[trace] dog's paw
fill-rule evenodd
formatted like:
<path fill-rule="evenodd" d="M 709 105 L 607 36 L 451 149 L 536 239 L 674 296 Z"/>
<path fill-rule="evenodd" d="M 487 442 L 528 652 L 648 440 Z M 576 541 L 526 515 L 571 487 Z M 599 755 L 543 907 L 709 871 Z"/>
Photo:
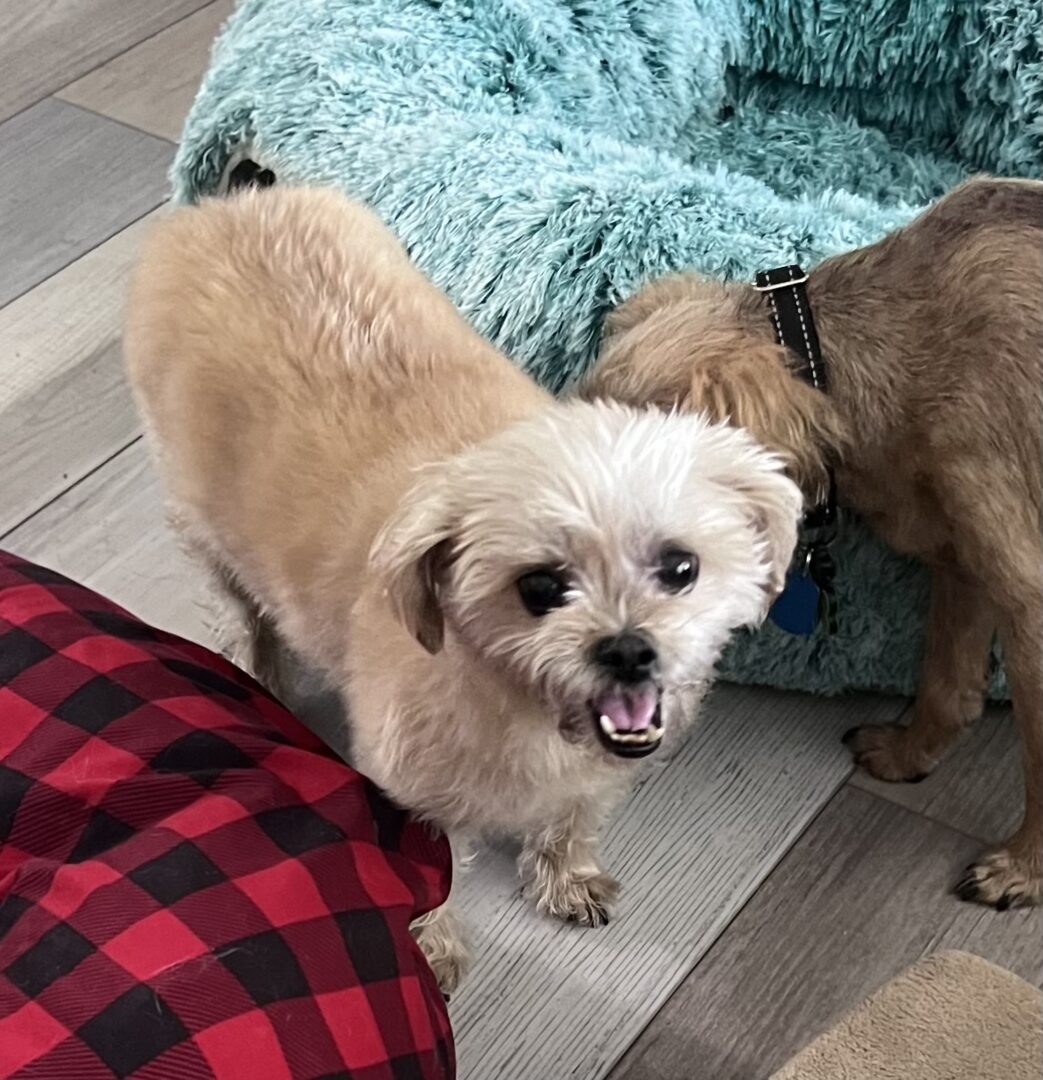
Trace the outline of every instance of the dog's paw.
<path fill-rule="evenodd" d="M 441 954 L 435 957 L 427 956 L 428 962 L 435 976 L 440 991 L 444 999 L 448 1002 L 457 989 L 470 968 L 471 964 L 471 959 L 469 955 L 454 954 Z"/>
<path fill-rule="evenodd" d="M 472 965 L 472 956 L 454 915 L 442 909 L 437 910 L 414 922 L 411 927 L 413 935 L 435 976 L 440 990 L 447 1001 L 456 990 Z"/>
<path fill-rule="evenodd" d="M 904 782 L 917 783 L 925 779 L 937 764 L 937 760 L 925 753 L 907 727 L 866 725 L 850 729 L 843 737 L 843 741 L 851 750 L 856 764 L 862 767 L 875 778 L 890 782 Z"/>
<path fill-rule="evenodd" d="M 580 877 L 558 876 L 536 897 L 537 910 L 545 914 L 584 926 L 595 927 L 606 925 L 609 921 L 620 890 L 619 884 L 608 874 L 598 873 L 591 876 Z"/>
<path fill-rule="evenodd" d="M 1030 854 L 1019 854 L 1016 849 L 1003 848 L 984 854 L 979 860 L 968 867 L 963 878 L 953 890 L 960 899 L 984 904 L 1002 911 L 1010 908 L 1037 905 L 1041 899 L 1041 862 L 1039 852 L 1035 851 Z"/>

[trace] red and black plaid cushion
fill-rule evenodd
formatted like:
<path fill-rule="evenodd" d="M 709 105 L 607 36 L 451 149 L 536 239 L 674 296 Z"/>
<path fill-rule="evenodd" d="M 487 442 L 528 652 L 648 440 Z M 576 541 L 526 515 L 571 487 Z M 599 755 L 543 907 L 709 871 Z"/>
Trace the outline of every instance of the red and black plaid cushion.
<path fill-rule="evenodd" d="M 448 1018 L 434 978 L 407 930 L 411 920 L 447 898 L 450 870 L 448 845 L 393 807 L 241 672 L 204 649 L 147 627 L 111 603 L 51 572 L 0 552 L 0 1076 L 44 1080 L 243 1078 L 247 1080 L 440 1080 L 455 1074 Z"/>

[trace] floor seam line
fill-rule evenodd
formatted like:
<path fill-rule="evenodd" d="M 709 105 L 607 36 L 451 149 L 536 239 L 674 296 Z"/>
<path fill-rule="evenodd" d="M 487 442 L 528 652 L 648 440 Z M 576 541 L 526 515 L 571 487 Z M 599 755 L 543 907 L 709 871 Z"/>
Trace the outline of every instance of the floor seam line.
<path fill-rule="evenodd" d="M 12 526 L 0 533 L 0 542 L 5 540 L 32 521 L 47 509 L 52 506 L 113 461 L 123 453 L 142 440 L 144 434 L 140 431 L 136 436 L 103 459 L 84 473 L 80 477 L 57 493 Z"/>
<path fill-rule="evenodd" d="M 49 98 L 57 100 L 63 100 L 63 104 L 73 104 L 57 97 L 59 93 L 75 83 L 97 71 L 141 45 L 188 18 L 203 10 L 217 0 L 209 0 L 198 7 L 152 33 L 128 46 L 61 85 L 45 92 L 38 98 L 20 108 L 15 112 L 0 119 L 0 125 L 15 118 Z"/>

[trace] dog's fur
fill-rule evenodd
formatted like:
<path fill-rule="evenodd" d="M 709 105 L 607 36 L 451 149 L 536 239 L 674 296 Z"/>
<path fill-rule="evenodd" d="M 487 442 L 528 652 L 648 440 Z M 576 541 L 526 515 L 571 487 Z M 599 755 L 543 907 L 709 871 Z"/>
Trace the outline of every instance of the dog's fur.
<path fill-rule="evenodd" d="M 609 316 L 601 356 L 585 393 L 636 403 L 679 404 L 730 419 L 782 454 L 810 500 L 822 489 L 830 462 L 836 464 L 839 500 L 862 514 L 889 544 L 930 564 L 933 576 L 932 610 L 914 720 L 909 728 L 862 727 L 849 735 L 856 758 L 872 775 L 890 781 L 917 781 L 929 773 L 955 738 L 981 712 L 988 651 L 995 630 L 1002 644 L 1021 740 L 1025 781 L 1024 823 L 1007 842 L 975 863 L 957 888 L 961 896 L 1001 907 L 1039 902 L 1043 776 L 1043 552 L 1041 548 L 1041 360 L 1043 356 L 1043 183 L 981 178 L 966 182 L 903 228 L 871 246 L 827 260 L 811 273 L 807 288 L 831 382 L 828 393 L 817 392 L 791 373 L 795 358 L 775 344 L 767 300 L 749 285 L 716 283 L 688 274 L 663 278 L 640 291 Z"/>
<path fill-rule="evenodd" d="M 585 402 L 557 403 L 468 326 L 445 297 L 423 278 L 375 215 L 330 190 L 278 188 L 179 210 L 154 232 L 137 269 L 129 302 L 125 348 L 128 372 L 169 489 L 172 516 L 189 545 L 243 610 L 250 642 L 243 655 L 255 671 L 267 672 L 272 632 L 329 675 L 348 703 L 356 763 L 397 801 L 449 831 L 455 843 L 490 832 L 523 836 L 522 870 L 541 910 L 590 925 L 602 923 L 618 888 L 597 861 L 597 832 L 604 814 L 625 791 L 634 766 L 601 745 L 591 704 L 620 690 L 591 659 L 594 643 L 628 628 L 642 631 L 659 652 L 654 679 L 668 739 L 677 739 L 732 628 L 759 621 L 780 585 L 795 541 L 801 496 L 779 461 L 740 430 L 699 417 Z M 453 988 L 467 957 L 451 914 L 442 908 L 417 927 L 445 990 Z M 554 567 L 568 574 L 568 602 L 539 618 L 528 613 L 517 592 L 518 576 L 535 567 Z M 666 593 L 655 574 L 665 544 L 696 552 L 702 566 L 694 586 L 678 594 Z"/>

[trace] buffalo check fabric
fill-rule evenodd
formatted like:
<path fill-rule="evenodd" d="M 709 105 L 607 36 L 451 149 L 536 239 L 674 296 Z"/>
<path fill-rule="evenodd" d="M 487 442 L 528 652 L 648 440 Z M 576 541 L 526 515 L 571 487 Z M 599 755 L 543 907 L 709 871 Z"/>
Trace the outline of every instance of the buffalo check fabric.
<path fill-rule="evenodd" d="M 455 1069 L 448 1015 L 434 979 L 409 933 L 410 920 L 446 900 L 451 870 L 447 843 L 396 809 L 241 672 L 203 648 L 149 628 L 113 604 L 52 572 L 0 552 L 0 1077 L 24 1080 L 123 1080 L 446 1080 Z"/>

